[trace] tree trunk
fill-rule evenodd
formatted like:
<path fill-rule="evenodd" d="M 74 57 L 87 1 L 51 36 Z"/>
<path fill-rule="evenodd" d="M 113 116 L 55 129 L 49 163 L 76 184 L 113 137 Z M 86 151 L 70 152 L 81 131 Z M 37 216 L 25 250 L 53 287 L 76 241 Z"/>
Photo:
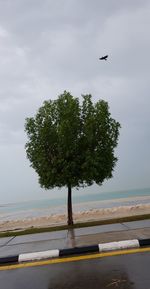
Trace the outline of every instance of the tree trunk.
<path fill-rule="evenodd" d="M 72 210 L 72 195 L 71 186 L 68 186 L 68 224 L 69 226 L 73 225 L 73 221 Z"/>

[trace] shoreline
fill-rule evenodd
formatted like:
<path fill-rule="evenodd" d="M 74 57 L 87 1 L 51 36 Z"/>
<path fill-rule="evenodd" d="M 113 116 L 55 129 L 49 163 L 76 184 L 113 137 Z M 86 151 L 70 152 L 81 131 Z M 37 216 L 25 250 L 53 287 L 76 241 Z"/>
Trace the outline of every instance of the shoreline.
<path fill-rule="evenodd" d="M 96 209 L 90 209 L 83 211 L 74 212 L 73 216 L 75 224 L 76 223 L 90 222 L 108 220 L 120 218 L 136 216 L 139 215 L 150 214 L 150 204 L 138 204 L 138 205 L 113 207 L 112 208 Z M 54 226 L 62 226 L 67 224 L 67 215 L 65 214 L 51 214 L 51 215 L 40 217 L 27 218 L 22 220 L 6 221 L 4 221 L 0 222 L 0 232 L 5 232 L 14 230 L 21 230 L 41 228 L 48 227 L 50 228 Z"/>

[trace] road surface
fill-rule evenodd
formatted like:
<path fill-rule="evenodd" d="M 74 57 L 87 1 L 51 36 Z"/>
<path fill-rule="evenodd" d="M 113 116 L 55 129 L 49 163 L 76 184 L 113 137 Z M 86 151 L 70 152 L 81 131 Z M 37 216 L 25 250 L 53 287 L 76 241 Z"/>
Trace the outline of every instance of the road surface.
<path fill-rule="evenodd" d="M 31 267 L 7 270 L 0 270 L 0 288 L 5 289 L 34 289 L 32 288 L 41 289 L 79 289 L 83 288 L 90 289 L 112 289 L 116 288 L 121 289 L 150 289 L 150 252 L 141 252 L 134 254 L 104 257 L 102 258 L 95 258 L 96 255 L 92 255 L 92 259 L 88 259 L 86 255 L 84 260 L 80 260 L 80 255 L 75 262 L 71 258 L 64 260 L 64 263 L 53 264 Z"/>

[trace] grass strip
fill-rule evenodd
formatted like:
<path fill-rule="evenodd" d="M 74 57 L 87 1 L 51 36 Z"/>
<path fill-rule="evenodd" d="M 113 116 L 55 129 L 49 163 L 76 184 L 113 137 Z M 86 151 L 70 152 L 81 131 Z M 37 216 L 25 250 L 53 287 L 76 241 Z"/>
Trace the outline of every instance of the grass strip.
<path fill-rule="evenodd" d="M 94 226 L 101 225 L 105 225 L 110 224 L 127 222 L 134 221 L 150 219 L 150 214 L 144 214 L 145 215 L 126 216 L 128 217 L 117 218 L 104 220 L 92 221 L 77 223 L 76 222 L 73 226 L 63 225 L 51 227 L 47 227 L 37 228 L 32 227 L 27 229 L 23 229 L 23 230 L 20 229 L 13 231 L 14 230 L 10 231 L 0 232 L 0 237 L 7 237 L 24 235 L 31 234 L 40 233 L 57 231 L 64 230 L 79 228 L 89 227 Z"/>

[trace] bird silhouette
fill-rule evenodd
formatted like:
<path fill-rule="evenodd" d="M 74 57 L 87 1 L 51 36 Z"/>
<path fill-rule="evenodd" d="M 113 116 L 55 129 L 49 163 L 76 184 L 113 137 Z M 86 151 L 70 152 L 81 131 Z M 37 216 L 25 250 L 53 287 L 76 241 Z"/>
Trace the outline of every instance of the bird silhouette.
<path fill-rule="evenodd" d="M 104 55 L 106 56 L 102 56 L 102 57 L 98 59 L 101 60 L 105 60 L 106 61 L 108 57 L 108 55 Z"/>

